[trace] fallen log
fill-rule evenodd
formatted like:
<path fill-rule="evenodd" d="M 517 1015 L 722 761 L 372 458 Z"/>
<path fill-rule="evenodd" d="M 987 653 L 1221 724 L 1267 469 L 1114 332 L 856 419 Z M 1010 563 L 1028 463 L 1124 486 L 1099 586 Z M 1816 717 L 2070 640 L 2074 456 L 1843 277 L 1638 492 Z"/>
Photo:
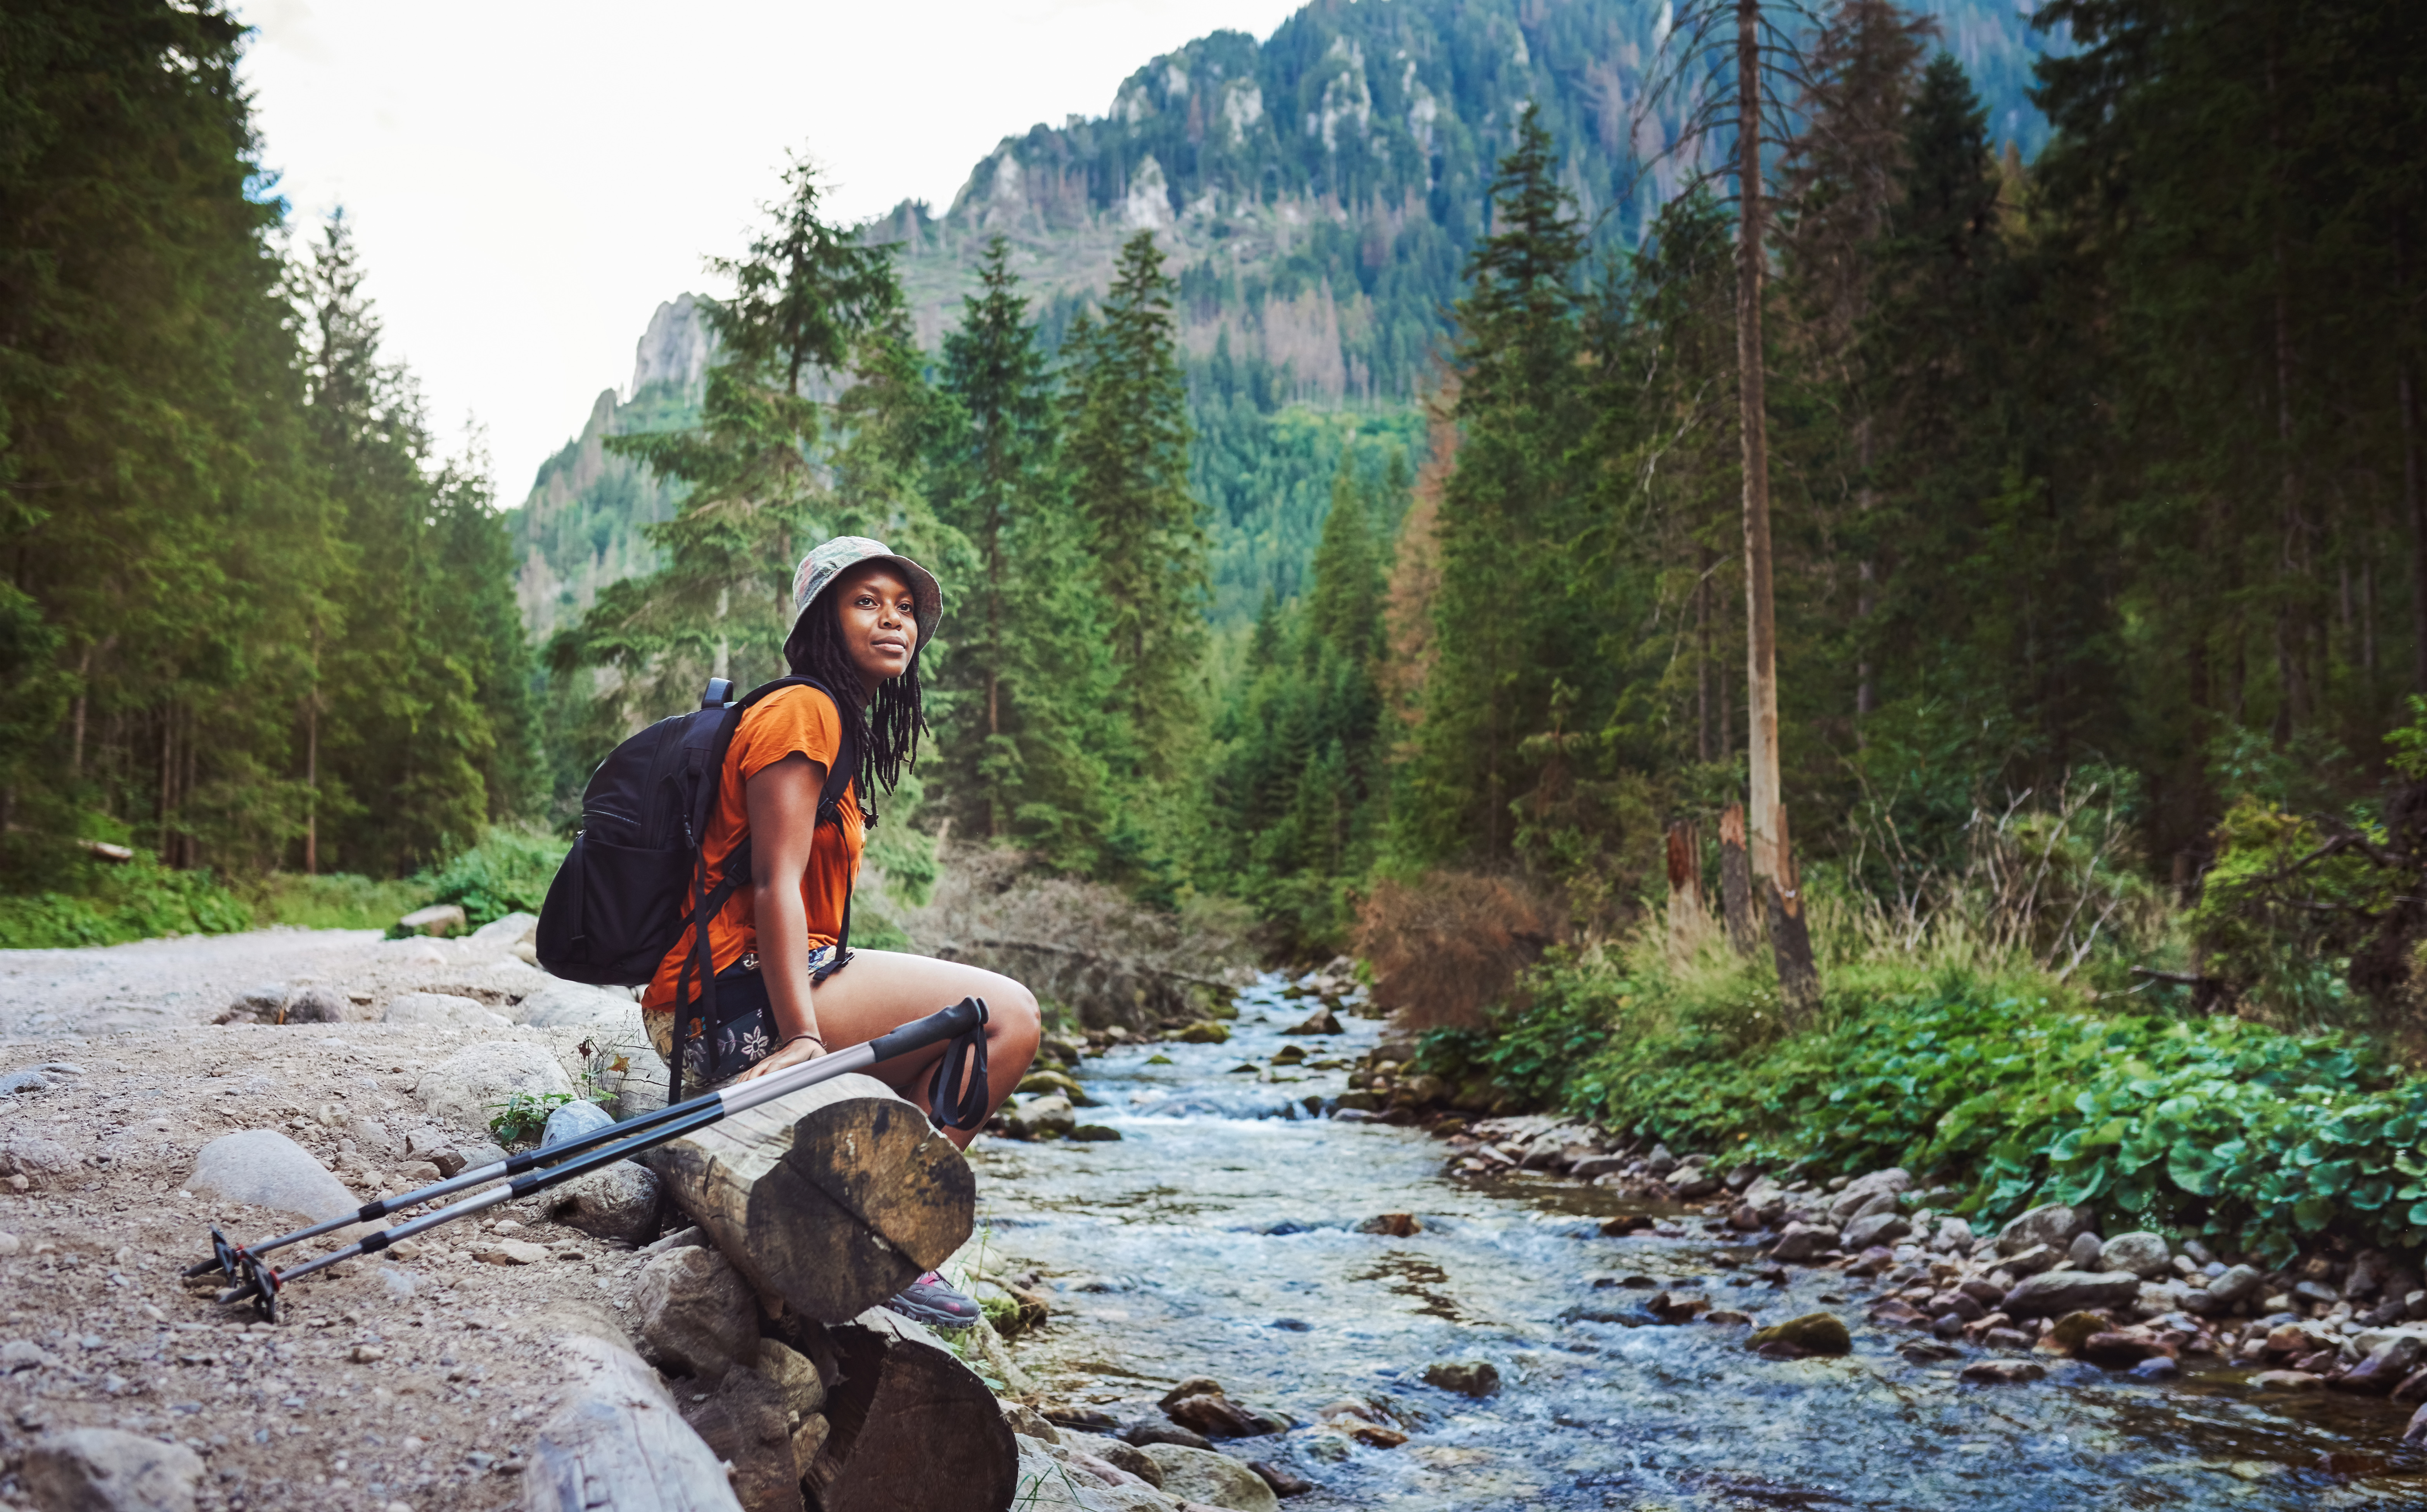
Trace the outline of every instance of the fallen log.
<path fill-rule="evenodd" d="M 741 1512 L 723 1463 L 679 1414 L 656 1374 L 628 1351 L 595 1338 L 575 1337 L 561 1341 L 559 1357 L 578 1381 L 537 1436 L 522 1481 L 522 1507 L 529 1512 Z"/>
<path fill-rule="evenodd" d="M 809 1087 L 666 1144 L 646 1157 L 672 1197 L 763 1298 L 823 1323 L 840 1323 L 887 1299 L 950 1257 L 974 1228 L 974 1179 L 964 1159 L 918 1109 L 870 1076 L 852 1074 Z"/>
<path fill-rule="evenodd" d="M 855 1322 L 823 1330 L 839 1370 L 824 1403 L 828 1433 L 806 1474 L 805 1487 L 820 1512 L 1006 1512 L 1018 1489 L 1019 1460 L 1012 1431 L 987 1386 L 928 1329 L 883 1309 L 871 1309 Z"/>

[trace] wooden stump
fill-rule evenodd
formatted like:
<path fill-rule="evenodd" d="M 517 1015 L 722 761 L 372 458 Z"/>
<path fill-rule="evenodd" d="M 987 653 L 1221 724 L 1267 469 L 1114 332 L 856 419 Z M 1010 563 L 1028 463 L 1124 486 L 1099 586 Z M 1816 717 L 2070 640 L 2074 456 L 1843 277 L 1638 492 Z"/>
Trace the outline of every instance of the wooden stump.
<path fill-rule="evenodd" d="M 1722 899 L 1726 934 L 1731 946 L 1739 955 L 1751 956 L 1758 947 L 1758 929 L 1753 917 L 1753 899 L 1743 807 L 1733 804 L 1721 812 L 1719 828 Z"/>
<path fill-rule="evenodd" d="M 1672 964 L 1682 965 L 1690 961 L 1701 947 L 1708 928 L 1708 916 L 1702 894 L 1699 833 L 1694 825 L 1682 820 L 1670 822 L 1666 835 L 1666 858 L 1669 887 L 1668 911 L 1668 951 Z"/>
<path fill-rule="evenodd" d="M 1786 812 L 1783 804 L 1778 810 L 1780 876 L 1767 886 L 1767 909 L 1775 967 L 1791 1030 L 1810 1025 L 1821 1005 L 1821 990 L 1804 910 L 1805 900 L 1786 834 Z"/>
<path fill-rule="evenodd" d="M 567 1338 L 559 1343 L 560 1359 L 581 1380 L 538 1433 L 522 1482 L 523 1512 L 741 1512 L 720 1460 L 679 1415 L 655 1373 L 627 1350 L 593 1338 Z"/>
<path fill-rule="evenodd" d="M 808 1471 L 805 1487 L 820 1512 L 1006 1512 L 1018 1487 L 1018 1455 L 1012 1431 L 990 1390 L 945 1344 L 917 1324 L 873 1309 L 855 1322 L 824 1330 L 839 1369 L 825 1404 L 828 1435 Z"/>
<path fill-rule="evenodd" d="M 923 1114 L 871 1077 L 847 1074 L 735 1116 L 661 1146 L 648 1158 L 672 1197 L 761 1294 L 823 1323 L 841 1323 L 896 1293 L 958 1249 L 974 1228 L 974 1178 L 959 1151 L 933 1129 Z"/>

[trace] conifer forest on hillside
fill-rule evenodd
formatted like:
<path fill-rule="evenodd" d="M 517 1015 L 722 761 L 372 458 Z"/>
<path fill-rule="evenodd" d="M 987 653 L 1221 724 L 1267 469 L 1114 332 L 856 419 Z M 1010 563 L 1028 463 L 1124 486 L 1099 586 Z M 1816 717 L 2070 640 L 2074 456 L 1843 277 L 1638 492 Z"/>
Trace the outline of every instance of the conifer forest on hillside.
<path fill-rule="evenodd" d="M 988 846 L 1164 912 L 1223 900 L 1272 962 L 1356 955 L 1444 1073 L 1626 1125 L 1834 1147 L 1783 1090 L 1757 1115 L 1670 1075 L 1962 1000 L 1991 1040 L 2024 1021 L 2240 1022 L 2363 1048 L 2353 1096 L 2403 1086 L 2427 1032 L 2427 481 L 2419 392 L 2427 346 L 2427 11 L 2394 0 L 2051 0 L 2027 20 L 1892 2 L 1425 0 L 1311 5 L 1265 42 L 1224 32 L 1139 71 L 1106 118 L 1004 139 L 952 209 L 840 224 L 802 155 L 744 246 L 710 247 L 698 381 L 605 402 L 575 513 L 502 512 L 485 457 L 438 453 L 412 375 L 391 360 L 346 219 L 294 225 L 266 182 L 227 12 L 150 0 L 17 6 L 0 59 L 0 943 L 81 944 L 444 895 L 528 907 L 598 756 L 641 722 L 692 706 L 705 677 L 776 675 L 792 563 L 825 534 L 876 534 L 935 567 L 951 596 L 916 779 L 880 802 L 879 859 L 908 875 Z M 2092 1169 L 2056 1129 L 2036 1146 L 1941 1151 L 2009 1198 Z M 2289 1189 L 2196 1219 L 2290 1233 L 2331 1220 Z M 2427 1235 L 2427 1191 L 2386 1189 L 2356 1222 L 2389 1239 Z M 529 561 L 614 562 L 533 619 Z M 2095 1176 L 2157 1203 L 2147 1171 Z"/>

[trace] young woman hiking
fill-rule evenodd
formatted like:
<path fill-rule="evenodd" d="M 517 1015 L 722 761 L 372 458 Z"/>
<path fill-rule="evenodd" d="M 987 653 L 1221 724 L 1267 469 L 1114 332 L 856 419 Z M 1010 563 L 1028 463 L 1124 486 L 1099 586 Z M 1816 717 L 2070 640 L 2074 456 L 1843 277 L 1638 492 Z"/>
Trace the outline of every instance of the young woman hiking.
<path fill-rule="evenodd" d="M 706 888 L 714 888 L 738 844 L 748 838 L 750 873 L 709 922 L 718 1023 L 702 1021 L 697 980 L 683 981 L 695 946 L 689 929 L 663 960 L 642 999 L 646 1027 L 670 1065 L 680 1053 L 687 1090 L 756 1078 L 866 1041 L 969 996 L 987 1004 L 988 1108 L 1000 1106 L 1026 1073 L 1039 1042 L 1035 998 L 1017 981 L 968 965 L 884 951 L 852 950 L 836 958 L 877 785 L 890 789 L 913 757 L 923 724 L 918 662 L 920 644 L 934 636 L 942 610 L 940 590 L 927 570 L 870 538 L 837 537 L 819 545 L 801 561 L 793 586 L 794 625 L 784 649 L 792 674 L 821 685 L 782 688 L 743 710 L 732 738 L 702 849 Z M 966 1326 L 981 1316 L 976 1305 L 930 1272 L 889 1306 L 931 1325 Z M 871 1073 L 907 1094 L 923 1083 L 941 1048 L 877 1065 Z M 848 789 L 822 814 L 821 796 L 831 766 L 849 749 L 858 753 Z M 945 1135 L 965 1148 L 973 1132 L 948 1129 Z"/>

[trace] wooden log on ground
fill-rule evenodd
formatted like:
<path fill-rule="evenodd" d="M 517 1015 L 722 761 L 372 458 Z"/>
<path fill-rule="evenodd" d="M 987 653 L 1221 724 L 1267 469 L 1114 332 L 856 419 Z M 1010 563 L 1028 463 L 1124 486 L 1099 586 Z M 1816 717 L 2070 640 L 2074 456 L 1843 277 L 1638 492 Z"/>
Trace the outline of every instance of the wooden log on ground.
<path fill-rule="evenodd" d="M 763 1297 L 823 1323 L 840 1323 L 890 1297 L 951 1256 L 974 1229 L 974 1178 L 959 1151 L 935 1130 L 923 1114 L 871 1077 L 848 1074 L 781 1098 L 659 1147 L 648 1159 L 671 1196 Z"/>
<path fill-rule="evenodd" d="M 855 1322 L 824 1330 L 839 1369 L 825 1403 L 828 1435 L 807 1472 L 805 1488 L 820 1512 L 1006 1512 L 1018 1488 L 1018 1455 L 1011 1428 L 987 1386 L 929 1330 L 889 1312 L 873 1309 Z"/>
<path fill-rule="evenodd" d="M 537 1435 L 522 1482 L 523 1512 L 741 1512 L 721 1460 L 682 1419 L 656 1374 L 627 1350 L 595 1338 L 573 1337 L 560 1341 L 558 1357 L 577 1384 Z"/>

